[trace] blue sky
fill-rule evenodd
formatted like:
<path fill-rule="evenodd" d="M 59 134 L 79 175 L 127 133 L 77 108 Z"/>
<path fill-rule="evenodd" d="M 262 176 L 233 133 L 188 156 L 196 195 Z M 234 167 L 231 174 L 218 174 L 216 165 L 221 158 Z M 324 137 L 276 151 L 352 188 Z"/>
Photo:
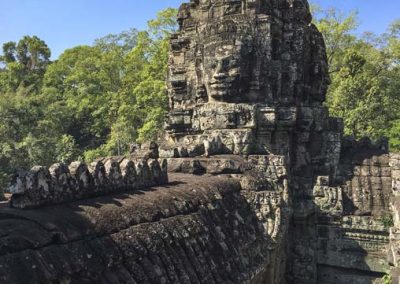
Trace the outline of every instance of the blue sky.
<path fill-rule="evenodd" d="M 92 43 L 95 39 L 111 33 L 117 33 L 132 27 L 143 29 L 149 19 L 153 19 L 158 11 L 167 7 L 178 7 L 182 0 L 74 0 L 0 0 L 0 45 L 10 40 L 17 41 L 24 35 L 36 35 L 47 43 L 52 51 L 52 58 L 55 59 L 65 49 L 79 45 Z M 313 0 L 324 7 L 337 7 L 345 11 L 358 10 L 360 18 L 360 32 L 364 31 L 383 32 L 390 22 L 400 17 L 400 0 Z"/>

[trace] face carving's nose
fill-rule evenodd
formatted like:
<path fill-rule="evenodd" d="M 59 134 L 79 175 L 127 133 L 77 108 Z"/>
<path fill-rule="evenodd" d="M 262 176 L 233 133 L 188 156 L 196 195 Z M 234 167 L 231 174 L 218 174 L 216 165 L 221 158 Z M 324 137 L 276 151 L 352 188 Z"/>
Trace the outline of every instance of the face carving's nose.
<path fill-rule="evenodd" d="M 217 63 L 216 69 L 216 73 L 220 73 L 220 72 L 224 71 L 225 67 L 224 69 L 224 62 L 223 60 L 219 60 Z"/>
<path fill-rule="evenodd" d="M 225 65 L 223 60 L 219 60 L 221 61 L 218 61 L 214 75 L 213 74 L 214 79 L 218 80 L 225 79 L 227 76 Z"/>

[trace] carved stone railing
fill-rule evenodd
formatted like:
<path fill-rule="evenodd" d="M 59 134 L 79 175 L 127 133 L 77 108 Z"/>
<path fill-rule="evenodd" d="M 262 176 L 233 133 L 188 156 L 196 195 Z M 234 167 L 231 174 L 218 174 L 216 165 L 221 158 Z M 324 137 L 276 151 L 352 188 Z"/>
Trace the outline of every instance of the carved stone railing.
<path fill-rule="evenodd" d="M 89 165 L 82 162 L 72 162 L 69 166 L 60 163 L 52 165 L 49 169 L 39 166 L 35 166 L 28 172 L 18 175 L 9 190 L 12 194 L 10 203 L 11 207 L 24 209 L 27 208 L 37 208 L 45 205 L 56 204 L 118 192 L 137 190 L 149 187 L 168 183 L 167 160 L 163 159 L 142 158 L 130 157 L 121 157 L 117 158 L 106 158 L 100 161 L 93 162 Z"/>

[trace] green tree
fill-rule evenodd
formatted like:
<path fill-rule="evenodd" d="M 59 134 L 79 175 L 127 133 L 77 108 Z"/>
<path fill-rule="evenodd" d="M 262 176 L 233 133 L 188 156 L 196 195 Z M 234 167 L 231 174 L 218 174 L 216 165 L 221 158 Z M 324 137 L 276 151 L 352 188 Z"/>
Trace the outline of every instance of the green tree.
<path fill-rule="evenodd" d="M 46 73 L 44 80 L 43 96 L 50 96 L 44 99 L 50 102 L 49 107 L 56 111 L 58 107 L 63 108 L 58 110 L 65 121 L 63 127 L 66 133 L 74 137 L 80 149 L 93 148 L 97 147 L 104 143 L 110 131 L 111 120 L 110 103 L 114 94 L 120 87 L 120 73 L 121 59 L 119 54 L 104 52 L 99 47 L 82 46 L 78 46 L 63 53 L 58 60 L 51 65 Z"/>
<path fill-rule="evenodd" d="M 177 30 L 176 19 L 177 10 L 173 9 L 167 9 L 160 12 L 155 20 L 149 21 L 147 31 L 138 32 L 136 45 L 124 58 L 124 67 L 121 86 L 116 96 L 113 97 L 112 104 L 113 108 L 112 111 L 115 115 L 111 126 L 111 130 L 106 143 L 97 149 L 89 151 L 85 153 L 85 158 L 89 160 L 105 154 L 122 154 L 129 150 L 129 144 L 135 141 L 139 142 L 143 142 L 147 140 L 155 139 L 162 128 L 163 119 L 168 106 L 168 101 L 165 82 L 166 82 L 167 68 L 169 45 L 169 36 Z"/>
<path fill-rule="evenodd" d="M 392 101 L 394 109 L 394 119 L 390 123 L 390 127 L 386 131 L 386 135 L 390 138 L 391 149 L 394 151 L 400 151 L 400 106 L 399 101 L 400 79 L 400 20 L 396 20 L 390 27 L 386 39 L 388 43 L 386 50 L 392 60 L 387 72 L 385 72 L 385 85 L 387 92 L 391 97 L 395 97 Z"/>
<path fill-rule="evenodd" d="M 365 33 L 361 36 L 357 35 L 356 30 L 358 26 L 357 13 L 344 14 L 336 9 L 323 10 L 318 7 L 314 6 L 314 22 L 322 33 L 325 39 L 332 83 L 328 91 L 327 102 L 331 114 L 343 118 L 345 125 L 345 133 L 359 138 L 366 136 L 376 138 L 386 134 L 390 139 L 393 151 L 397 149 L 396 138 L 397 120 L 400 119 L 399 112 L 400 98 L 397 91 L 400 86 L 398 82 L 399 74 L 399 22 L 394 23 L 387 33 L 378 36 L 371 33 Z"/>
<path fill-rule="evenodd" d="M 2 139 L 0 141 L 0 189 L 5 187 L 8 180 L 15 170 L 27 170 L 35 164 L 44 165 L 49 165 L 55 161 L 54 156 L 55 145 L 60 142 L 60 132 L 54 120 L 50 117 L 46 117 L 40 97 L 26 95 L 31 90 L 21 87 L 15 92 L 11 92 L 0 94 L 0 136 Z"/>
<path fill-rule="evenodd" d="M 99 156 L 123 154 L 128 151 L 130 143 L 155 138 L 160 130 L 168 103 L 165 83 L 166 79 L 169 43 L 169 35 L 176 30 L 175 21 L 176 10 L 168 9 L 159 13 L 157 19 L 150 21 L 147 30 L 139 32 L 134 29 L 115 35 L 110 35 L 96 40 L 93 46 L 78 46 L 67 50 L 54 62 L 50 62 L 50 51 L 43 41 L 35 37 L 25 37 L 17 43 L 9 42 L 4 45 L 0 67 L 0 190 L 5 187 L 10 178 L 16 170 L 26 170 L 35 165 L 48 166 L 57 161 L 68 163 L 73 160 L 82 157 L 89 161 Z"/>
<path fill-rule="evenodd" d="M 129 149 L 129 144 L 136 141 L 142 141 L 155 138 L 161 127 L 166 109 L 168 104 L 165 85 L 167 70 L 169 43 L 169 37 L 176 29 L 176 9 L 167 9 L 159 13 L 157 19 L 150 21 L 147 30 L 139 32 L 133 29 L 116 35 L 109 35 L 95 41 L 94 46 L 81 46 L 65 51 L 56 62 L 49 67 L 45 75 L 43 93 L 49 95 L 52 106 L 66 105 L 66 110 L 59 111 L 68 116 L 62 119 L 69 122 L 64 124 L 65 133 L 73 137 L 86 160 L 91 160 L 96 157 L 106 155 L 116 155 L 126 153 Z"/>
<path fill-rule="evenodd" d="M 323 36 L 325 41 L 327 56 L 331 73 L 339 71 L 341 64 L 341 59 L 346 51 L 353 46 L 357 39 L 354 33 L 355 30 L 358 26 L 357 13 L 353 12 L 346 14 L 334 8 L 323 9 L 317 5 L 311 5 L 314 18 L 314 22 Z"/>
<path fill-rule="evenodd" d="M 3 45 L 3 54 L 0 58 L 0 61 L 5 67 L 0 78 L 2 82 L 0 83 L 1 91 L 16 91 L 18 87 L 30 87 L 37 92 L 41 86 L 43 76 L 50 61 L 51 54 L 50 50 L 44 41 L 35 36 L 24 36 L 18 43 L 12 42 L 8 42 Z"/>
<path fill-rule="evenodd" d="M 118 49 L 122 49 L 124 52 L 128 52 L 135 47 L 137 43 L 137 39 L 139 31 L 137 29 L 133 28 L 127 31 L 124 31 L 118 34 L 110 34 L 103 37 L 95 40 L 94 45 L 99 47 L 104 51 L 106 51 L 111 50 L 116 48 Z"/>

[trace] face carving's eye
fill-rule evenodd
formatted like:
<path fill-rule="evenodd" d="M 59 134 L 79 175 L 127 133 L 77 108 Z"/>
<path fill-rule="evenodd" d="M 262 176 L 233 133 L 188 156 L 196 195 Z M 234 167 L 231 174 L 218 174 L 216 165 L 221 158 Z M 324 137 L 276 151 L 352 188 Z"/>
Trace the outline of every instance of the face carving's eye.
<path fill-rule="evenodd" d="M 238 66 L 238 64 L 237 60 L 230 60 L 229 65 L 230 68 L 234 68 Z"/>
<path fill-rule="evenodd" d="M 230 66 L 230 59 L 228 58 L 226 58 L 222 60 L 222 64 L 224 68 L 226 68 Z"/>

